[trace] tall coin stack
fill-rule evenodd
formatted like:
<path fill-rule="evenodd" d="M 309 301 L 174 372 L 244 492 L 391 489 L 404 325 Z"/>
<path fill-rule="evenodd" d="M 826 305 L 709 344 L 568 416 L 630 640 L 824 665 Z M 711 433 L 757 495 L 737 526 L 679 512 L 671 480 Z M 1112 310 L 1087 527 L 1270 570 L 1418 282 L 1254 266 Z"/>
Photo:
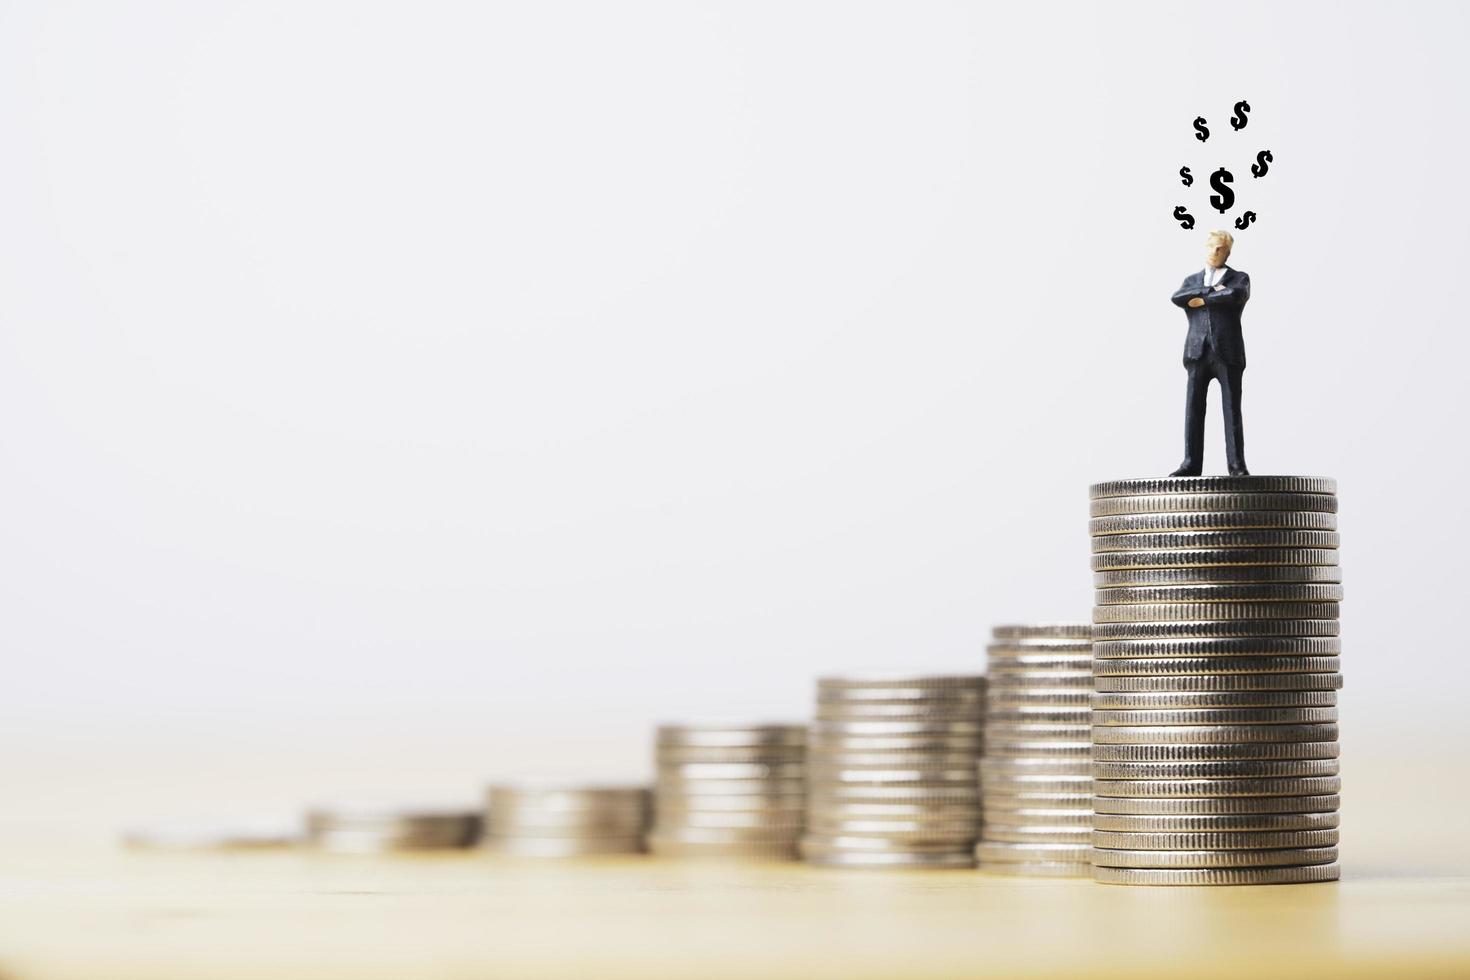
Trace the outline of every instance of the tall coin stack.
<path fill-rule="evenodd" d="M 973 847 L 979 826 L 980 802 L 976 764 L 982 747 L 985 677 L 977 675 L 868 675 L 819 678 L 817 716 L 808 741 L 808 830 L 801 842 L 801 853 L 809 864 L 833 867 L 884 868 L 968 868 L 974 865 Z"/>
<path fill-rule="evenodd" d="M 975 854 L 981 870 L 1000 874 L 1086 877 L 1091 875 L 1091 713 L 1088 705 L 1093 683 L 1090 624 L 995 627 L 988 653 L 988 683 L 984 756 L 979 765 L 983 803 L 983 823 Z"/>
<path fill-rule="evenodd" d="M 636 787 L 500 785 L 488 789 L 484 844 L 493 852 L 522 857 L 573 857 L 641 853 L 649 814 L 649 794 L 646 788 Z"/>
<path fill-rule="evenodd" d="M 806 726 L 782 724 L 660 725 L 656 738 L 655 822 L 647 842 L 654 855 L 685 858 L 700 857 L 740 860 L 795 860 L 798 856 L 797 846 L 804 826 Z"/>
<path fill-rule="evenodd" d="M 1095 880 L 1123 884 L 1255 884 L 1327 881 L 1338 879 L 1338 721 L 1340 580 L 1334 480 L 1283 475 L 1125 480 L 1091 487 L 1092 566 L 1095 573 L 1093 739 Z"/>

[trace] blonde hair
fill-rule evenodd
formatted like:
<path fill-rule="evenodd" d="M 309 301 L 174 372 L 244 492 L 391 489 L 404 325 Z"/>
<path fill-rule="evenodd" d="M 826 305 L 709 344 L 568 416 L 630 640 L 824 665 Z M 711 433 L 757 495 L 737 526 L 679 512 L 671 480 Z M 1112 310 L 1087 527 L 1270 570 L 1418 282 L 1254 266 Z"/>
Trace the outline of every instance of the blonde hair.
<path fill-rule="evenodd" d="M 1209 233 L 1206 243 L 1219 240 L 1224 242 L 1227 252 L 1233 250 L 1233 237 L 1229 232 L 1222 230 L 1216 230 Z"/>

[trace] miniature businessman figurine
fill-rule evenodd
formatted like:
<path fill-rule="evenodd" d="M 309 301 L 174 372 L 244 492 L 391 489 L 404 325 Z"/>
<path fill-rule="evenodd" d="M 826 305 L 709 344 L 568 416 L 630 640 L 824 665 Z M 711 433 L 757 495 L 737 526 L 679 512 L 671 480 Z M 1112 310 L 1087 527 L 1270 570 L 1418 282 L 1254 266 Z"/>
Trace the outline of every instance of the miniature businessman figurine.
<path fill-rule="evenodd" d="M 1233 238 L 1228 232 L 1216 230 L 1207 237 L 1205 269 L 1186 278 L 1171 300 L 1186 312 L 1188 325 L 1183 361 L 1188 376 L 1186 400 L 1185 458 L 1172 476 L 1197 476 L 1202 472 L 1203 442 L 1208 387 L 1212 378 L 1219 381 L 1224 421 L 1226 456 L 1230 475 L 1249 475 L 1245 460 L 1241 403 L 1243 374 L 1246 364 L 1240 316 L 1250 295 L 1250 280 L 1246 274 L 1225 264 L 1233 246 Z"/>

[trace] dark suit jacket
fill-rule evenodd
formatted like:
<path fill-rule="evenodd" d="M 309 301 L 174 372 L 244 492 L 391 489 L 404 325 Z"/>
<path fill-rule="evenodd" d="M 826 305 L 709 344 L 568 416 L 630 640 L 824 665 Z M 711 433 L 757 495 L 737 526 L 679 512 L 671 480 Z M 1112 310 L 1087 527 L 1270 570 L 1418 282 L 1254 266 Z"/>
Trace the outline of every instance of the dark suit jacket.
<path fill-rule="evenodd" d="M 1236 269 L 1229 269 L 1218 284 L 1224 289 L 1205 288 L 1203 269 L 1186 278 L 1179 290 L 1173 294 L 1172 302 L 1185 310 L 1188 320 L 1188 330 L 1184 351 L 1185 363 L 1201 359 L 1207 341 L 1218 357 L 1229 366 L 1240 368 L 1247 366 L 1241 326 L 1241 314 L 1250 294 L 1250 281 L 1248 275 Z M 1206 305 L 1196 308 L 1187 307 L 1188 301 L 1196 297 L 1204 298 Z"/>

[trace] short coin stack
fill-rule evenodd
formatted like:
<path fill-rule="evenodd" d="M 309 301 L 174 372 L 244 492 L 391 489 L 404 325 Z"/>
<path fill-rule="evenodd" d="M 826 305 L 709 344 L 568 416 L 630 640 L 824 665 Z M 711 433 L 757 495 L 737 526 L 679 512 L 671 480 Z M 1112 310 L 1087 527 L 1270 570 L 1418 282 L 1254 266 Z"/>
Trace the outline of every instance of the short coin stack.
<path fill-rule="evenodd" d="M 375 805 L 340 805 L 310 809 L 306 817 L 307 842 L 317 849 L 338 853 L 374 854 L 408 850 L 426 850 L 469 847 L 476 840 L 480 829 L 480 814 L 470 810 L 423 808 L 403 808 Z"/>
<path fill-rule="evenodd" d="M 808 747 L 808 826 L 800 851 L 809 864 L 833 867 L 886 868 L 971 868 L 981 806 L 976 767 L 982 744 L 985 678 L 979 675 L 867 675 L 821 678 L 818 682 L 817 718 L 810 731 Z"/>
<path fill-rule="evenodd" d="M 1338 610 L 1341 593 L 1334 480 L 1308 477 L 1252 476 L 1129 480 L 1095 485 L 1091 492 L 1092 566 L 1095 574 L 1093 736 L 1095 879 L 1126 884 L 1252 884 L 1336 880 L 1339 793 L 1336 690 L 1340 687 Z"/>
<path fill-rule="evenodd" d="M 571 857 L 641 853 L 649 814 L 649 794 L 647 788 L 637 787 L 500 785 L 491 787 L 487 794 L 485 846 L 498 853 L 523 857 Z"/>
<path fill-rule="evenodd" d="M 996 626 L 988 652 L 988 683 L 984 756 L 979 765 L 983 803 L 983 825 L 975 853 L 980 869 L 991 873 L 1066 877 L 1091 875 L 1091 737 L 1089 699 L 1093 684 L 1090 625 Z"/>
<path fill-rule="evenodd" d="M 656 739 L 655 821 L 648 838 L 649 851 L 658 856 L 744 860 L 794 860 L 804 824 L 806 726 L 783 724 L 685 724 L 659 726 Z"/>

